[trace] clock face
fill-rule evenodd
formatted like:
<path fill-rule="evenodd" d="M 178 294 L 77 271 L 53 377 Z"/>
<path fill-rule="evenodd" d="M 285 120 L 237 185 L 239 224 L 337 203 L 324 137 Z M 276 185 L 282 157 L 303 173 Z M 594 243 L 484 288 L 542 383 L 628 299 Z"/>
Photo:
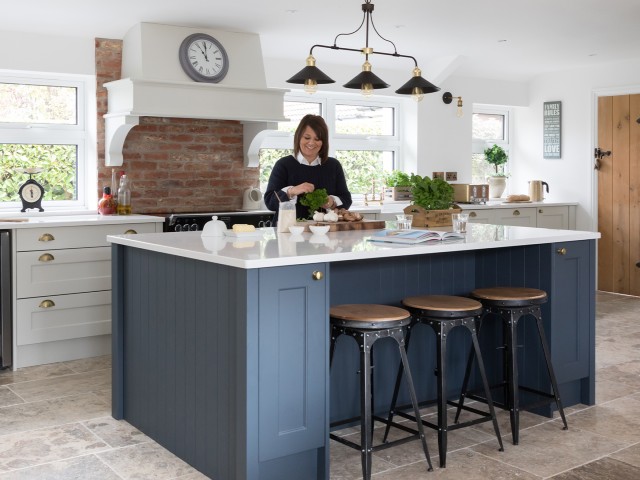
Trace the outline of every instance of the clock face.
<path fill-rule="evenodd" d="M 229 65 L 228 56 L 223 46 L 214 38 L 206 34 L 194 34 L 189 36 L 182 42 L 179 53 L 179 57 L 182 68 L 193 80 L 204 82 L 218 82 L 226 76 Z"/>

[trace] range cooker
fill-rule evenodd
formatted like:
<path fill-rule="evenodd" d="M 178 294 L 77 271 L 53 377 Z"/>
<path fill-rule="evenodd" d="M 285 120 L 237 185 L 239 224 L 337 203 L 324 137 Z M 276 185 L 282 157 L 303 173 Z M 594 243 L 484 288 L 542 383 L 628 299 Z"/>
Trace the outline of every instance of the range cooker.
<path fill-rule="evenodd" d="M 274 212 L 266 210 L 253 211 L 247 210 L 236 210 L 234 211 L 228 211 L 204 213 L 185 213 L 171 214 L 166 216 L 163 228 L 163 232 L 176 232 L 197 231 L 202 230 L 205 224 L 212 219 L 212 216 L 217 216 L 219 220 L 224 222 L 229 229 L 236 224 L 249 224 L 258 228 L 274 226 L 273 221 Z"/>

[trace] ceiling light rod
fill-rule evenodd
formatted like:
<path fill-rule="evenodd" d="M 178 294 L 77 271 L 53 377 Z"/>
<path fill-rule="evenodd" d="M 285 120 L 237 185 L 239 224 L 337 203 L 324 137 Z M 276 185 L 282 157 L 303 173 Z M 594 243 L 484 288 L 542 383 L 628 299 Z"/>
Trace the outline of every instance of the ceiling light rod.
<path fill-rule="evenodd" d="M 362 67 L 362 72 L 350 81 L 343 85 L 346 88 L 360 89 L 364 95 L 371 95 L 374 89 L 386 88 L 390 86 L 371 72 L 371 66 L 368 56 L 374 54 L 412 59 L 414 63 L 413 77 L 395 92 L 399 94 L 411 94 L 416 101 L 420 101 L 425 93 L 431 93 L 441 90 L 423 78 L 416 59 L 412 56 L 399 54 L 394 43 L 380 35 L 373 21 L 372 14 L 374 7 L 370 0 L 366 0 L 362 5 L 363 17 L 362 21 L 358 28 L 350 33 L 340 33 L 334 39 L 333 45 L 327 45 L 317 44 L 312 46 L 306 61 L 307 66 L 287 81 L 288 83 L 303 84 L 306 92 L 313 93 L 317 90 L 317 84 L 336 83 L 315 66 L 315 59 L 312 52 L 316 47 L 337 50 L 351 51 L 365 54 L 365 61 Z M 352 35 L 360 31 L 365 24 L 365 48 L 357 49 L 337 46 L 338 37 Z M 394 53 L 375 51 L 369 46 L 369 28 L 370 24 L 379 38 L 393 45 Z"/>

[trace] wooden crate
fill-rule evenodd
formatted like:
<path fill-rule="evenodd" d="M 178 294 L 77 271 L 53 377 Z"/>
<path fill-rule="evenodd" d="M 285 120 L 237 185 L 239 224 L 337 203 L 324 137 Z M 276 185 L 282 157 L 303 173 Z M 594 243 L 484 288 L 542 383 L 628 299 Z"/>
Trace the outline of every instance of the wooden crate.
<path fill-rule="evenodd" d="M 409 205 L 404 209 L 404 213 L 413 215 L 412 227 L 432 227 L 451 226 L 452 224 L 451 214 L 457 213 L 461 213 L 461 209 L 457 207 L 444 210 L 427 210 L 422 207 L 415 205 Z"/>
<path fill-rule="evenodd" d="M 409 200 L 407 201 L 413 200 L 413 196 L 411 192 L 411 187 L 385 187 L 385 199 L 395 201 Z"/>

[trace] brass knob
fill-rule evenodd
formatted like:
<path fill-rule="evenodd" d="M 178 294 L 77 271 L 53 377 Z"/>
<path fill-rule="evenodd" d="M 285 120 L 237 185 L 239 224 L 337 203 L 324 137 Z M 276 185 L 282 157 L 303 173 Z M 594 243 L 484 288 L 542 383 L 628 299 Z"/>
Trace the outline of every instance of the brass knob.
<path fill-rule="evenodd" d="M 55 307 L 55 303 L 52 300 L 48 299 L 47 300 L 43 300 L 39 305 L 40 308 L 48 308 Z"/>
<path fill-rule="evenodd" d="M 471 218 L 475 218 L 477 216 L 476 212 L 473 212 L 473 211 L 469 213 L 469 217 Z"/>
<path fill-rule="evenodd" d="M 323 278 L 323 272 L 319 271 L 314 271 L 312 274 L 312 278 L 315 280 L 322 280 Z"/>
<path fill-rule="evenodd" d="M 513 213 L 514 216 L 519 216 L 520 214 L 519 210 L 515 210 Z"/>
<path fill-rule="evenodd" d="M 137 231 L 136 231 L 132 229 L 129 229 L 125 231 L 124 234 L 137 234 Z"/>
<path fill-rule="evenodd" d="M 543 214 L 543 212 L 544 214 L 543 209 L 539 209 L 538 213 Z"/>
<path fill-rule="evenodd" d="M 54 260 L 54 256 L 52 254 L 48 253 L 44 253 L 37 259 L 41 262 L 49 262 Z"/>
<path fill-rule="evenodd" d="M 52 234 L 46 233 L 41 236 L 40 236 L 38 240 L 42 242 L 47 242 L 55 240 L 54 236 Z"/>
<path fill-rule="evenodd" d="M 557 253 L 560 255 L 566 255 L 567 251 L 567 249 L 563 247 L 564 248 L 561 248 L 557 249 Z"/>

